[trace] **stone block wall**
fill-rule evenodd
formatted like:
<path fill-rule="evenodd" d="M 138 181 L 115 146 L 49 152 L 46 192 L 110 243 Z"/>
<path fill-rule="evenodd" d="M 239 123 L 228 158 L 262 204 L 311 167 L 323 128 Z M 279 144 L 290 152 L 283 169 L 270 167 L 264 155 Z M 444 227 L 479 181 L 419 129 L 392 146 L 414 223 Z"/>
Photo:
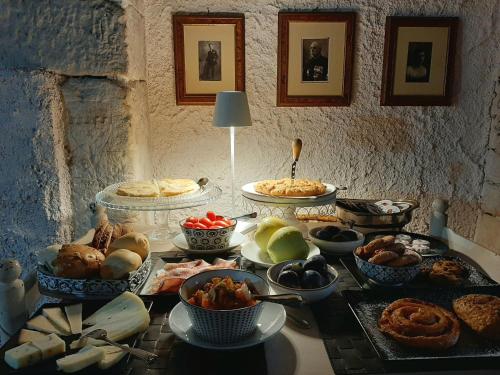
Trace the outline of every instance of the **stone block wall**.
<path fill-rule="evenodd" d="M 69 241 L 90 229 L 91 208 L 96 192 L 115 181 L 150 174 L 149 158 L 142 153 L 147 150 L 148 132 L 147 100 L 144 94 L 145 78 L 143 1 L 97 0 L 80 1 L 76 0 L 5 0 L 0 3 L 0 127 L 4 136 L 0 137 L 0 193 L 1 211 L 0 258 L 13 256 L 20 260 L 26 273 L 35 266 L 34 253 L 39 249 L 56 241 Z"/>

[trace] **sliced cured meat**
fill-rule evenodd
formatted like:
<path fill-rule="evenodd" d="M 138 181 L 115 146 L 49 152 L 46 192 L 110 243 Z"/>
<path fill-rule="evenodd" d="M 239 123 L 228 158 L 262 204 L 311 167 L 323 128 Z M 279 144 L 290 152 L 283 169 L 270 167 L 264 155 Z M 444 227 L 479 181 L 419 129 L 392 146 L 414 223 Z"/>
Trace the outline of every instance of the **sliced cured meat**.
<path fill-rule="evenodd" d="M 149 292 L 153 294 L 170 293 L 175 293 L 179 291 L 180 286 L 184 280 L 198 273 L 210 270 L 223 269 L 234 269 L 239 268 L 235 260 L 224 260 L 217 257 L 212 264 L 200 259 L 192 261 L 175 263 L 166 263 L 163 269 L 158 270 Z"/>

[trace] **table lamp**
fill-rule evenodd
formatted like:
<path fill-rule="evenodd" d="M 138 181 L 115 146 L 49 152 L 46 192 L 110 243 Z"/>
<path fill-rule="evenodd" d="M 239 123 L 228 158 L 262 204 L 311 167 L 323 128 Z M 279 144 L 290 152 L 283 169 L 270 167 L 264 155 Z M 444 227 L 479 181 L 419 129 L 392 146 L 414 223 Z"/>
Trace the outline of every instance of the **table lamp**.
<path fill-rule="evenodd" d="M 235 127 L 242 127 L 251 126 L 251 120 L 248 102 L 246 92 L 238 91 L 225 91 L 217 93 L 215 109 L 213 120 L 213 124 L 215 127 L 226 128 L 230 129 L 231 164 L 231 182 L 232 214 L 235 215 L 235 196 L 234 192 L 235 176 L 235 165 L 234 161 L 235 149 Z"/>

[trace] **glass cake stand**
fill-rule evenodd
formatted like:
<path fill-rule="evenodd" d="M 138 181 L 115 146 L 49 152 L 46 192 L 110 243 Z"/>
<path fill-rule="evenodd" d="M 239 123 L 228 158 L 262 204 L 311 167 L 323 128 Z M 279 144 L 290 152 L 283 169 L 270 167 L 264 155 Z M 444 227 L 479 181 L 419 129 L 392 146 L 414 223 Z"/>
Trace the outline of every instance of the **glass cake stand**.
<path fill-rule="evenodd" d="M 167 240 L 177 234 L 172 228 L 170 220 L 170 211 L 195 207 L 205 205 L 220 198 L 222 190 L 219 186 L 209 181 L 206 185 L 202 186 L 199 190 L 193 193 L 169 197 L 135 197 L 121 196 L 116 194 L 118 187 L 125 182 L 117 183 L 109 186 L 96 194 L 96 203 L 108 209 L 114 210 L 144 212 L 154 212 L 154 229 L 148 233 L 149 238 L 153 240 Z"/>

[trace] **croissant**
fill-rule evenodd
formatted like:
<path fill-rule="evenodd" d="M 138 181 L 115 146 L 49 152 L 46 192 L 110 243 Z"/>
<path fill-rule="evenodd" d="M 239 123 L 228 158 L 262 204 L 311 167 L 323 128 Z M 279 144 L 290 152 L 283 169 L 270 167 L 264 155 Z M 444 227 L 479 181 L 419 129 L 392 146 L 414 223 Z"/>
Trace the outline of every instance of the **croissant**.
<path fill-rule="evenodd" d="M 443 350 L 450 348 L 456 344 L 460 335 L 460 324 L 455 314 L 437 305 L 416 299 L 410 298 L 404 298 L 395 301 L 385 308 L 379 321 L 379 327 L 380 331 L 407 346 L 424 349 Z"/>

